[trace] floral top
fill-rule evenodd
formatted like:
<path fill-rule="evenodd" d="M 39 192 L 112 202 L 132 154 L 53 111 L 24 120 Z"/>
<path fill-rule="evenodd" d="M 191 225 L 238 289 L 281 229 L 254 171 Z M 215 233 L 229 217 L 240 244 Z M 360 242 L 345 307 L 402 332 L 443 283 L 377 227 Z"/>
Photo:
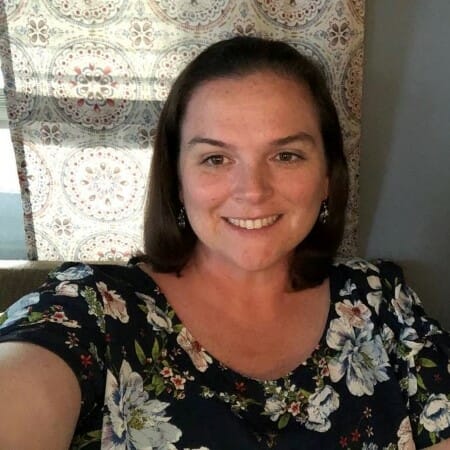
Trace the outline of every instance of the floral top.
<path fill-rule="evenodd" d="M 182 324 L 153 280 L 132 261 L 126 266 L 66 263 L 50 275 L 40 290 L 23 297 L 0 316 L 0 341 L 27 341 L 40 345 L 56 353 L 68 363 L 78 378 L 82 392 L 82 408 L 71 449 L 231 450 L 276 449 L 405 449 L 424 448 L 450 436 L 450 412 L 449 337 L 436 322 L 426 317 L 415 293 L 405 285 L 401 270 L 392 263 L 379 261 L 375 263 L 355 259 L 334 264 L 330 273 L 331 304 L 326 328 L 318 346 L 310 357 L 292 372 L 277 380 L 258 381 L 233 372 L 209 355 Z"/>

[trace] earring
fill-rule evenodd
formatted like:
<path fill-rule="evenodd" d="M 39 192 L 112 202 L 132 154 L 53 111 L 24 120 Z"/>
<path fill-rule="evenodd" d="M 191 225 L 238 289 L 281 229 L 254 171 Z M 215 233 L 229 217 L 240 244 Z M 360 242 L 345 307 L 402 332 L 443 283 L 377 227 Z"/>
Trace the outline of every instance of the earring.
<path fill-rule="evenodd" d="M 322 201 L 321 207 L 319 215 L 319 220 L 321 224 L 326 224 L 328 219 L 329 213 L 328 204 L 328 200 L 323 200 L 325 201 Z"/>
<path fill-rule="evenodd" d="M 181 206 L 177 218 L 177 224 L 180 230 L 181 228 L 181 230 L 185 229 L 186 225 L 186 219 L 185 210 L 184 206 Z"/>

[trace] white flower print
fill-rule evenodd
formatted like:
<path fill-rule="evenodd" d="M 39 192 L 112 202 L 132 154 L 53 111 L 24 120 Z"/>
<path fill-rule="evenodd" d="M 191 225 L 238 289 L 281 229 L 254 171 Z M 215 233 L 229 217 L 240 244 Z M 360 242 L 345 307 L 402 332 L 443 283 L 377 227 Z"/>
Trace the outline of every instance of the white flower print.
<path fill-rule="evenodd" d="M 410 370 L 408 373 L 407 385 L 408 387 L 408 395 L 409 397 L 414 396 L 417 392 L 418 385 L 417 378 Z M 410 369 L 414 368 L 415 364 L 415 363 L 413 359 L 408 362 Z"/>
<path fill-rule="evenodd" d="M 76 347 L 78 347 L 79 341 L 78 337 L 77 336 L 74 332 L 67 332 L 67 339 L 65 342 L 69 349 Z"/>
<path fill-rule="evenodd" d="M 347 266 L 355 270 L 359 270 L 363 272 L 367 272 L 369 269 L 378 273 L 379 273 L 379 271 L 378 267 L 371 263 L 363 259 L 359 258 L 352 258 L 354 259 L 347 260 L 345 264 Z"/>
<path fill-rule="evenodd" d="M 424 343 L 419 342 L 419 337 L 416 330 L 410 327 L 406 327 L 401 330 L 400 337 L 399 336 L 400 342 L 403 344 L 403 348 L 410 350 L 405 354 L 401 355 L 402 359 L 407 360 L 411 360 L 421 351 L 424 346 Z"/>
<path fill-rule="evenodd" d="M 202 446 L 202 447 L 194 449 L 186 448 L 182 449 L 185 450 L 209 450 L 209 448 Z"/>
<path fill-rule="evenodd" d="M 60 272 L 55 272 L 55 278 L 61 281 L 70 280 L 68 281 L 78 280 L 89 277 L 93 274 L 93 270 L 91 267 L 84 264 L 79 264 L 69 268 L 64 271 Z"/>
<path fill-rule="evenodd" d="M 70 283 L 70 281 L 66 280 L 58 284 L 55 288 L 55 295 L 61 296 L 76 297 L 78 296 L 78 285 L 74 284 L 75 283 Z"/>
<path fill-rule="evenodd" d="M 353 283 L 352 283 L 351 279 L 348 279 L 345 283 L 344 288 L 339 291 L 339 296 L 343 297 L 348 296 L 349 296 L 353 293 L 351 292 L 356 289 L 356 285 Z"/>
<path fill-rule="evenodd" d="M 367 277 L 367 281 L 369 285 L 373 290 L 373 292 L 369 292 L 366 296 L 367 302 L 368 300 L 369 305 L 373 307 L 377 314 L 379 314 L 379 310 L 382 300 L 382 289 L 381 280 L 379 276 L 374 276 L 372 275 Z"/>
<path fill-rule="evenodd" d="M 113 450 L 134 450 L 141 449 L 164 450 L 177 450 L 173 443 L 178 441 L 182 434 L 177 427 L 169 423 L 170 418 L 165 415 L 168 404 L 155 399 L 148 399 L 148 393 L 144 391 L 142 378 L 137 372 L 133 372 L 128 362 L 123 360 L 118 381 L 108 369 L 105 393 L 105 402 L 109 410 L 104 416 L 102 439 L 102 449 Z"/>
<path fill-rule="evenodd" d="M 439 432 L 444 430 L 450 426 L 450 400 L 448 400 L 445 394 L 433 394 L 429 397 L 425 406 L 420 416 L 419 422 L 423 425 L 426 430 L 430 432 Z"/>
<path fill-rule="evenodd" d="M 0 328 L 6 327 L 17 321 L 24 318 L 28 315 L 30 307 L 38 303 L 40 299 L 40 294 L 36 292 L 25 295 L 16 302 L 9 307 L 6 311 L 0 314 Z"/>
<path fill-rule="evenodd" d="M 370 317 L 371 313 L 370 309 L 359 300 L 353 303 L 349 300 L 345 300 L 342 302 L 338 302 L 335 307 L 336 311 L 340 317 L 344 318 L 352 326 L 358 328 L 363 328 L 365 324 Z"/>
<path fill-rule="evenodd" d="M 147 321 L 151 324 L 154 331 L 166 330 L 169 334 L 173 331 L 171 319 L 157 306 L 155 301 L 152 297 L 142 293 L 136 292 L 136 295 L 145 302 L 148 311 L 147 314 Z"/>
<path fill-rule="evenodd" d="M 339 396 L 331 386 L 326 385 L 309 397 L 307 410 L 308 418 L 305 424 L 305 427 L 311 430 L 321 432 L 325 432 L 329 430 L 331 426 L 331 423 L 329 419 L 330 414 L 338 409 L 339 405 Z"/>
<path fill-rule="evenodd" d="M 187 352 L 197 370 L 201 372 L 205 372 L 208 368 L 208 364 L 212 363 L 212 359 L 206 352 L 200 344 L 193 337 L 187 329 L 184 326 L 177 337 L 177 341 L 180 346 Z"/>
<path fill-rule="evenodd" d="M 381 338 L 382 340 L 387 353 L 392 353 L 395 349 L 396 345 L 395 336 L 393 331 L 388 325 L 384 324 L 383 324 L 381 332 Z"/>
<path fill-rule="evenodd" d="M 397 435 L 399 439 L 397 444 L 398 446 L 398 450 L 415 450 L 416 448 L 413 438 L 412 429 L 409 417 L 405 417 L 401 423 L 397 432 Z"/>
<path fill-rule="evenodd" d="M 276 422 L 283 413 L 287 411 L 287 406 L 285 402 L 276 397 L 271 397 L 266 400 L 264 408 L 265 413 L 270 416 L 270 420 Z"/>
<path fill-rule="evenodd" d="M 123 323 L 127 323 L 129 320 L 129 318 L 126 307 L 126 303 L 120 295 L 113 290 L 109 290 L 104 282 L 97 282 L 96 285 L 102 297 L 104 306 L 104 314 L 109 315 L 114 318 L 119 320 Z"/>
<path fill-rule="evenodd" d="M 378 450 L 379 448 L 377 444 L 373 443 L 364 443 L 361 449 L 362 450 Z M 386 448 L 388 448 L 387 446 Z"/>
<path fill-rule="evenodd" d="M 400 284 L 395 287 L 395 295 L 391 302 L 394 308 L 395 313 L 400 323 L 405 324 L 411 326 L 414 322 L 414 314 L 412 310 L 413 301 L 408 288 L 406 286 L 403 290 L 403 286 Z"/>
<path fill-rule="evenodd" d="M 376 383 L 388 380 L 388 376 L 386 372 L 389 365 L 388 357 L 383 346 L 382 340 L 379 335 L 372 336 L 372 332 L 373 324 L 369 321 L 363 329 L 354 328 L 348 324 L 348 322 L 342 319 L 335 319 L 330 322 L 330 327 L 327 333 L 327 342 L 330 347 L 339 351 L 339 354 L 330 360 L 328 364 L 330 373 L 330 377 L 333 382 L 337 382 L 346 374 L 346 383 L 349 390 L 354 396 L 372 395 L 374 391 L 374 387 Z"/>

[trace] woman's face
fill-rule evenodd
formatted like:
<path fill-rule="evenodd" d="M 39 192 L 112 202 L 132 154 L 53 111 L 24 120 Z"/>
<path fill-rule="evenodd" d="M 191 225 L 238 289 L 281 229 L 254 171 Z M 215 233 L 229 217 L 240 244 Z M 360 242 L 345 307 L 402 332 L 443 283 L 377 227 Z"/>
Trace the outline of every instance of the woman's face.
<path fill-rule="evenodd" d="M 196 89 L 188 103 L 181 129 L 181 143 L 179 169 L 181 183 L 180 196 L 186 210 L 189 222 L 198 238 L 197 250 L 211 260 L 249 271 L 264 270 L 278 264 L 286 264 L 292 251 L 309 233 L 317 220 L 321 203 L 328 195 L 327 168 L 317 111 L 308 88 L 288 78 L 281 77 L 271 72 L 260 72 L 241 77 L 219 79 L 207 82 Z"/>

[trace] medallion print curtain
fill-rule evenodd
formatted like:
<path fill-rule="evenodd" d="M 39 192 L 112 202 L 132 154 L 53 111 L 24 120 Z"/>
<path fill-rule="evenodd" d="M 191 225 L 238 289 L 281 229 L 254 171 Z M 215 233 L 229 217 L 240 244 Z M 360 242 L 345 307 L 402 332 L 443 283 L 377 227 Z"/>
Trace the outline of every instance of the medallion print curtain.
<path fill-rule="evenodd" d="M 324 69 L 337 104 L 344 131 L 345 145 L 351 172 L 351 191 L 346 234 L 341 254 L 352 254 L 356 249 L 357 209 L 357 179 L 360 131 L 360 113 L 363 46 L 364 0 L 97 0 L 93 2 L 60 0 L 9 0 L 0 2 L 0 49 L 10 125 L 21 188 L 29 259 L 46 260 L 125 260 L 140 247 L 147 173 L 152 152 L 152 141 L 159 112 L 173 80 L 180 69 L 210 43 L 236 35 L 255 35 L 284 40 L 316 60 Z"/>

